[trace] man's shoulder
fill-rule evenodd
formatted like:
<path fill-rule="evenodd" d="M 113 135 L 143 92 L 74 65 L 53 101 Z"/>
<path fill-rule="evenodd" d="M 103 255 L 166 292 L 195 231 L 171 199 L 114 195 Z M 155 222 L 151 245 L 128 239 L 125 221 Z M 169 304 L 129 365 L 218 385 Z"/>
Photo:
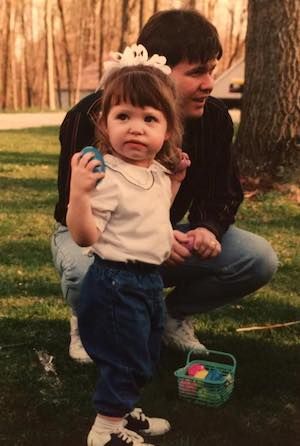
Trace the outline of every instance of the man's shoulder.
<path fill-rule="evenodd" d="M 87 114 L 94 113 L 100 110 L 101 104 L 101 97 L 102 95 L 100 90 L 97 91 L 88 95 L 81 99 L 78 103 L 73 106 L 69 112 L 82 113 Z"/>
<path fill-rule="evenodd" d="M 226 105 L 223 101 L 212 96 L 209 96 L 206 103 L 205 107 L 205 111 L 203 115 L 203 119 L 205 123 L 205 127 L 214 128 L 217 126 L 220 129 L 232 129 L 233 123 L 228 109 Z"/>
<path fill-rule="evenodd" d="M 209 96 L 206 103 L 206 107 L 205 112 L 208 112 L 212 114 L 225 115 L 229 115 L 229 113 L 228 109 L 226 105 L 223 101 L 212 96 Z"/>

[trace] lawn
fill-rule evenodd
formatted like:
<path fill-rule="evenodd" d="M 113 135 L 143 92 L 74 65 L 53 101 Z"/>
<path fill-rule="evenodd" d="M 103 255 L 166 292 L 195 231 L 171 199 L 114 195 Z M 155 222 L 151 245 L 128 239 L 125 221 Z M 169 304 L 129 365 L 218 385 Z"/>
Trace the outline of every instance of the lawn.
<path fill-rule="evenodd" d="M 56 175 L 58 154 L 57 127 L 0 132 L 0 182 L 1 188 L 0 241 L 1 245 L 0 288 L 0 444 L 14 446 L 83 446 L 94 415 L 91 399 L 96 373 L 93 365 L 81 366 L 70 360 L 68 354 L 69 310 L 61 297 L 59 279 L 52 265 L 49 241 L 54 226 L 53 209 L 56 199 Z M 202 341 L 211 349 L 229 352 L 237 359 L 237 370 L 233 394 L 227 403 L 219 408 L 201 407 L 178 399 L 174 371 L 185 364 L 186 355 L 164 349 L 157 377 L 144 391 L 141 403 L 146 412 L 167 417 L 174 428 L 164 437 L 152 441 L 157 446 L 272 446 L 292 446 L 300 444 L 300 325 L 258 331 L 236 332 L 239 327 L 300 320 L 300 254 L 299 243 L 300 225 L 299 206 L 287 194 L 273 191 L 245 201 L 239 213 L 238 225 L 265 236 L 277 251 L 280 261 L 279 271 L 273 281 L 260 291 L 236 304 L 197 318 L 196 323 L 197 332 Z M 38 357 L 38 351 L 52 355 L 56 373 L 46 373 Z"/>

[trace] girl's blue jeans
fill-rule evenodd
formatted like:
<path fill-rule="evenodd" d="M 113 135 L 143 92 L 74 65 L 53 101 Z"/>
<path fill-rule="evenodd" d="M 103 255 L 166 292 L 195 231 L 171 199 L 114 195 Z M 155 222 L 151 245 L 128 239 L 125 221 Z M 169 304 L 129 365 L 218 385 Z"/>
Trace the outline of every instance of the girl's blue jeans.
<path fill-rule="evenodd" d="M 163 297 L 163 284 L 157 266 L 135 263 L 127 263 L 104 261 L 95 256 L 95 261 L 90 267 L 83 281 L 77 313 L 80 337 L 86 350 L 97 366 L 99 375 L 94 396 L 94 402 L 97 412 L 107 416 L 122 417 L 133 409 L 139 399 L 141 389 L 152 376 L 159 359 L 161 339 L 165 316 L 165 305 Z"/>
<path fill-rule="evenodd" d="M 202 313 L 221 307 L 245 296 L 257 290 L 270 281 L 278 266 L 278 259 L 270 244 L 263 238 L 250 232 L 238 228 L 232 225 L 222 237 L 222 252 L 218 257 L 204 261 L 199 257 L 194 255 L 184 263 L 175 267 L 160 267 L 165 286 L 175 286 L 174 290 L 167 296 L 166 303 L 168 312 L 177 317 Z M 79 295 L 80 285 L 90 265 L 93 261 L 93 257 L 82 254 L 82 250 L 74 243 L 66 226 L 59 225 L 53 235 L 51 244 L 54 262 L 61 276 L 61 285 L 63 294 L 71 305 L 75 313 Z M 188 230 L 188 225 L 181 225 L 175 228 L 184 231 Z"/>

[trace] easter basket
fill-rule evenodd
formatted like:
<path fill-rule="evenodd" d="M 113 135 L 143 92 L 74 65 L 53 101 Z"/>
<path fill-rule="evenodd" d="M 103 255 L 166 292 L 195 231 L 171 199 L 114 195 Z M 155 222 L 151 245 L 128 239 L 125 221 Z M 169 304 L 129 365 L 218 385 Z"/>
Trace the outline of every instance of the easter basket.
<path fill-rule="evenodd" d="M 207 406 L 216 407 L 220 406 L 228 400 L 233 390 L 236 368 L 236 360 L 233 355 L 224 352 L 212 350 L 208 350 L 209 356 L 205 355 L 205 359 L 190 361 L 193 350 L 188 353 L 185 366 L 179 369 L 174 372 L 178 382 L 178 393 L 180 398 L 190 401 L 196 404 Z M 202 369 L 202 377 L 190 376 L 188 373 L 192 366 Z M 226 362 L 214 362 L 207 360 L 210 356 L 221 358 Z"/>

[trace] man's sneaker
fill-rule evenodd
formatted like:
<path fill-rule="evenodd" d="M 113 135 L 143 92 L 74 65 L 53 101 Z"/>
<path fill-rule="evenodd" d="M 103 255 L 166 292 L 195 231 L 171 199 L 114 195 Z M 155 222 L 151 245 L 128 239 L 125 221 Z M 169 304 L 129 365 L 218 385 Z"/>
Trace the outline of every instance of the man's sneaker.
<path fill-rule="evenodd" d="M 70 339 L 69 354 L 71 358 L 78 362 L 83 363 L 92 363 L 92 360 L 87 353 L 82 344 L 81 341 L 79 334 L 78 327 L 78 321 L 77 317 L 73 315 L 70 320 Z"/>
<path fill-rule="evenodd" d="M 136 432 L 139 434 L 153 436 L 162 435 L 170 430 L 170 425 L 168 421 L 164 419 L 160 418 L 152 418 L 146 416 L 143 412 L 141 408 L 136 408 L 131 412 L 125 416 L 125 421 L 124 425 L 126 428 Z"/>
<path fill-rule="evenodd" d="M 167 317 L 163 337 L 163 343 L 167 346 L 173 347 L 181 350 L 186 351 L 192 350 L 196 353 L 203 354 L 207 354 L 208 352 L 205 346 L 199 342 L 195 335 L 192 320 L 191 318 L 179 319 L 172 318 L 169 314 Z"/>
<path fill-rule="evenodd" d="M 97 430 L 92 428 L 88 435 L 87 442 L 87 446 L 155 446 L 148 443 L 144 443 L 144 439 L 136 433 L 131 431 L 124 428 L 119 429 L 115 431 L 110 431 L 106 429 L 101 430 Z"/>

